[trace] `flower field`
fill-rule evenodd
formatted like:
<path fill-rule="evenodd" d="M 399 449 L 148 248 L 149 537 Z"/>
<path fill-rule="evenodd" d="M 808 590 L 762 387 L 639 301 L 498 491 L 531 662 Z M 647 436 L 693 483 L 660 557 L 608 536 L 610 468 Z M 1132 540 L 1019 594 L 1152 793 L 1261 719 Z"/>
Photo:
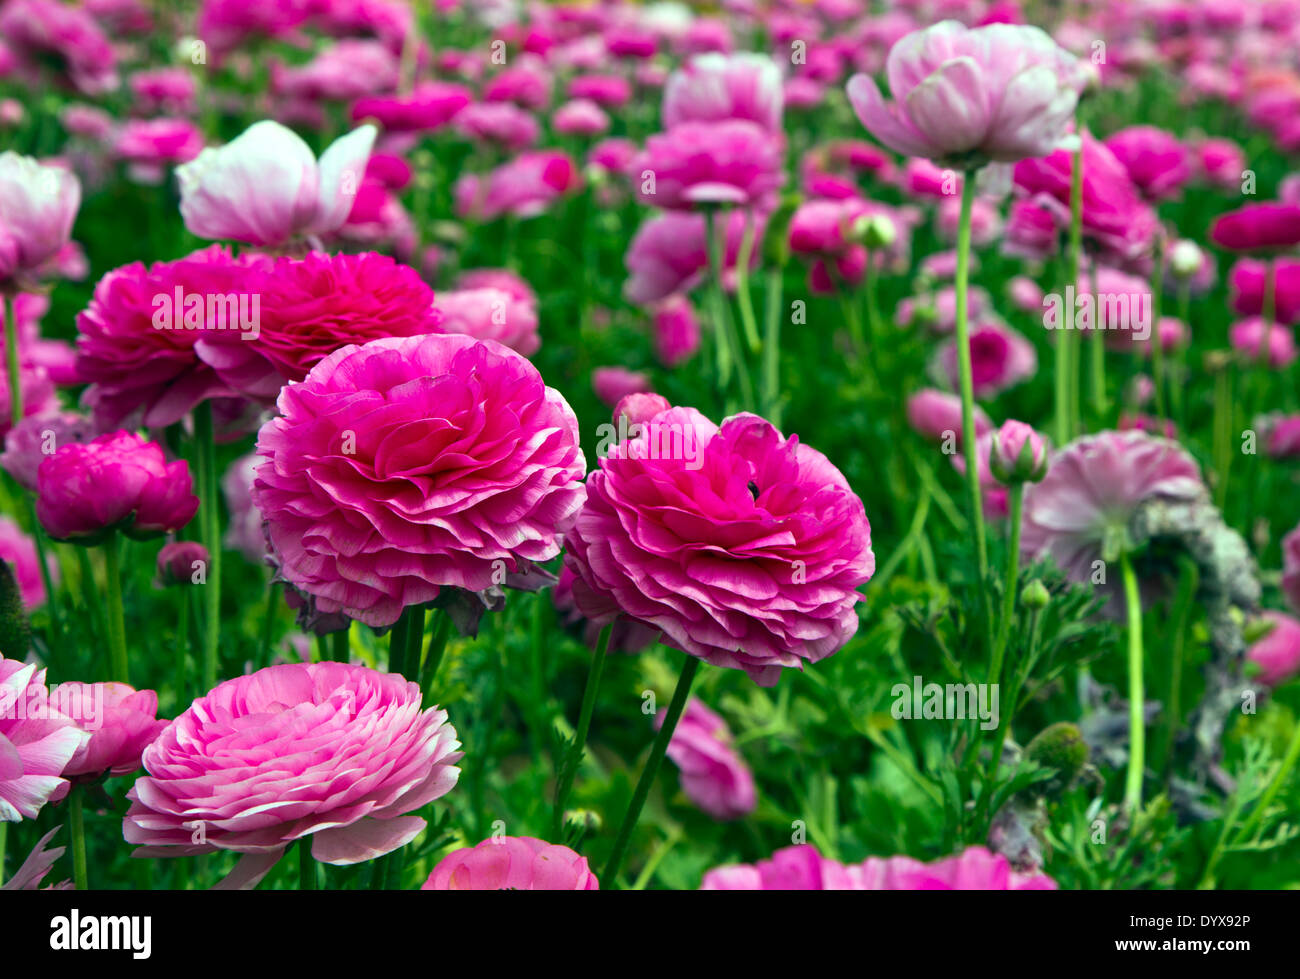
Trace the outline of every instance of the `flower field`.
<path fill-rule="evenodd" d="M 716 0 L 712 3 L 488 0 L 0 0 L 0 282 L 4 327 L 0 419 L 0 888 L 7 890 L 1279 890 L 1300 886 L 1300 362 L 1300 1 Z"/>

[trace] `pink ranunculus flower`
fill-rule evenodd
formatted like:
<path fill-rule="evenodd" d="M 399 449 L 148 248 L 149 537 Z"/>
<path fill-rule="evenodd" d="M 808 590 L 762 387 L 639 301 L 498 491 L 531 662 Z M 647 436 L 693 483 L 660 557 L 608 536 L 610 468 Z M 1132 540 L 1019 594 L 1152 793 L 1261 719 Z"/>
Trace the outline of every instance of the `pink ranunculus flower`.
<path fill-rule="evenodd" d="M 177 168 L 181 199 L 180 209 L 187 229 L 198 237 L 211 240 L 233 240 L 266 247 L 278 247 L 299 236 L 328 234 L 341 226 L 349 214 L 377 133 L 373 126 L 364 125 L 335 141 L 317 160 L 311 149 L 296 133 L 277 122 L 266 120 L 254 124 L 226 146 L 205 149 L 193 160 Z"/>
<path fill-rule="evenodd" d="M 1292 609 L 1300 612 L 1300 524 L 1282 538 L 1283 565 L 1281 583 L 1283 593 Z"/>
<path fill-rule="evenodd" d="M 537 313 L 533 305 L 495 287 L 443 291 L 438 295 L 437 307 L 442 317 L 440 327 L 443 332 L 461 334 L 481 339 L 495 340 L 525 356 L 533 355 L 540 347 Z"/>
<path fill-rule="evenodd" d="M 47 597 L 35 542 L 13 519 L 5 515 L 0 515 L 0 559 L 10 565 L 18 586 L 23 605 L 30 610 L 43 606 Z M 59 579 L 59 566 L 53 556 L 49 555 L 47 559 L 47 567 L 55 584 Z"/>
<path fill-rule="evenodd" d="M 34 818 L 47 802 L 60 800 L 67 794 L 70 784 L 62 775 L 63 768 L 88 738 L 69 718 L 51 706 L 44 670 L 0 655 L 0 823 Z"/>
<path fill-rule="evenodd" d="M 1256 363 L 1265 359 L 1268 366 L 1276 370 L 1285 369 L 1297 359 L 1297 348 L 1291 327 L 1274 324 L 1266 325 L 1261 317 L 1251 317 L 1233 324 L 1229 331 L 1229 337 L 1232 347 L 1241 353 L 1247 362 Z"/>
<path fill-rule="evenodd" d="M 195 351 L 227 387 L 259 402 L 272 403 L 285 383 L 301 381 L 317 363 L 343 346 L 388 337 L 420 336 L 438 332 L 439 317 L 433 308 L 434 293 L 415 270 L 377 252 L 333 255 L 312 251 L 302 258 L 282 257 L 264 265 L 258 281 L 257 330 L 231 331 L 206 330 L 198 334 Z"/>
<path fill-rule="evenodd" d="M 45 78 L 44 71 L 53 68 L 56 79 L 86 95 L 100 95 L 115 89 L 119 83 L 113 46 L 87 10 L 80 6 L 49 0 L 12 0 L 0 9 L 0 34 L 7 50 L 15 56 L 21 75 L 39 85 Z"/>
<path fill-rule="evenodd" d="M 1191 178 L 1192 174 L 1188 149 L 1172 134 L 1156 126 L 1136 125 L 1117 131 L 1105 140 L 1105 144 L 1125 168 L 1134 183 L 1148 199 L 1159 200 L 1175 196 Z"/>
<path fill-rule="evenodd" d="M 1228 191 L 1240 190 L 1246 164 L 1244 152 L 1238 144 L 1228 139 L 1214 138 L 1200 140 L 1192 145 L 1192 160 L 1197 176 L 1212 185 Z"/>
<path fill-rule="evenodd" d="M 128 120 L 117 133 L 112 150 L 118 158 L 128 163 L 131 175 L 140 182 L 146 184 L 161 184 L 167 166 L 192 160 L 203 150 L 203 136 L 201 131 L 191 120 L 180 118 L 158 118 L 149 120 Z"/>
<path fill-rule="evenodd" d="M 453 121 L 453 128 L 461 135 L 476 142 L 496 145 L 509 152 L 518 152 L 533 147 L 539 141 L 541 130 L 540 124 L 533 114 L 508 102 L 484 102 L 467 106 L 457 113 Z"/>
<path fill-rule="evenodd" d="M 164 113 L 184 114 L 193 111 L 197 89 L 194 75 L 188 69 L 181 67 L 161 67 L 161 68 L 135 72 L 126 80 L 134 100 L 134 108 L 142 114 L 153 115 Z"/>
<path fill-rule="evenodd" d="M 540 304 L 536 292 L 528 282 L 517 273 L 509 269 L 499 268 L 479 268 L 462 272 L 454 285 L 457 290 L 493 289 L 505 292 L 517 301 L 525 303 L 536 309 Z"/>
<path fill-rule="evenodd" d="M 630 243 L 624 261 L 629 274 L 624 286 L 625 297 L 632 303 L 649 303 L 664 299 L 676 293 L 689 291 L 698 285 L 709 268 L 709 259 L 706 244 L 706 219 L 703 214 L 668 211 L 652 217 L 639 228 Z M 723 260 L 724 280 L 733 279 L 745 231 L 747 215 L 736 209 L 723 221 L 725 240 Z M 755 240 L 762 240 L 763 222 L 751 215 L 747 217 L 755 226 Z M 757 263 L 760 249 L 754 248 L 751 257 L 751 268 Z"/>
<path fill-rule="evenodd" d="M 581 179 L 573 160 L 565 153 L 549 150 L 521 154 L 486 175 L 466 174 L 455 183 L 454 195 L 458 216 L 481 220 L 492 220 L 508 214 L 523 218 L 535 217 L 543 213 L 557 200 L 581 186 Z"/>
<path fill-rule="evenodd" d="M 1247 660 L 1259 667 L 1257 679 L 1266 687 L 1277 687 L 1300 672 L 1300 620 L 1280 612 L 1265 609 L 1261 614 L 1273 626 L 1268 634 L 1251 645 L 1246 654 Z"/>
<path fill-rule="evenodd" d="M 617 366 L 605 366 L 595 368 L 592 373 L 592 387 L 594 392 L 601 401 L 612 408 L 617 405 L 625 398 L 634 394 L 652 392 L 652 385 L 650 379 L 645 373 Z"/>
<path fill-rule="evenodd" d="M 1257 317 L 1262 315 L 1268 275 L 1268 263 L 1262 260 L 1242 258 L 1235 263 L 1229 273 L 1230 301 L 1233 310 L 1245 317 Z M 1275 323 L 1289 325 L 1300 322 L 1300 260 L 1284 256 L 1272 259 Z"/>
<path fill-rule="evenodd" d="M 695 56 L 670 76 L 664 88 L 662 113 L 663 125 L 669 129 L 686 122 L 718 122 L 735 119 L 753 122 L 777 135 L 781 133 L 783 102 L 781 70 L 769 55 L 752 53 L 720 54 L 712 53 Z"/>
<path fill-rule="evenodd" d="M 1145 501 L 1201 502 L 1209 495 L 1195 460 L 1176 443 L 1136 430 L 1123 432 L 1107 431 L 1079 438 L 1058 450 L 1043 481 L 1028 487 L 1025 497 L 1021 547 L 1024 558 L 1032 560 L 1049 554 L 1074 583 L 1090 583 L 1096 560 L 1117 561 L 1120 552 L 1130 546 L 1129 523 Z M 1107 598 L 1107 614 L 1122 615 L 1123 599 L 1113 597 L 1119 593 L 1118 574 L 1097 590 Z"/>
<path fill-rule="evenodd" d="M 44 265 L 57 255 L 68 243 L 81 200 L 80 184 L 72 172 L 61 167 L 42 164 L 31 158 L 7 151 L 0 153 L 0 284 L 17 278 L 21 282 L 36 278 Z"/>
<path fill-rule="evenodd" d="M 1291 458 L 1300 457 L 1300 415 L 1299 414 L 1269 416 L 1256 426 L 1264 437 L 1264 449 L 1271 458 Z"/>
<path fill-rule="evenodd" d="M 1083 178 L 1082 207 L 1083 236 L 1105 256 L 1126 261 L 1134 259 L 1149 251 L 1160 229 L 1157 214 L 1140 194 L 1124 166 L 1106 146 L 1085 131 L 1082 135 Z M 1073 153 L 1064 148 L 1039 158 L 1025 159 L 1016 164 L 1013 173 L 1013 186 L 1016 193 L 1053 217 L 1057 229 L 1069 229 L 1071 216 Z M 1007 228 L 1009 236 L 1017 217 L 1014 208 Z"/>
<path fill-rule="evenodd" d="M 200 501 L 192 492 L 188 464 L 183 460 L 167 463 L 161 446 L 128 431 L 105 434 L 87 443 L 64 444 L 42 462 L 38 470 L 37 517 L 52 538 L 91 545 L 118 528 L 132 538 L 145 539 L 183 528 L 196 513 Z"/>
<path fill-rule="evenodd" d="M 7 433 L 4 444 L 5 449 L 0 458 L 0 464 L 21 486 L 34 493 L 37 485 L 37 473 L 41 462 L 61 445 L 73 442 L 87 442 L 96 434 L 89 418 L 72 412 L 58 412 L 27 417 Z"/>
<path fill-rule="evenodd" d="M 0 885 L 0 890 L 10 891 L 29 890 L 37 890 L 45 877 L 65 852 L 66 847 L 47 848 L 54 836 L 61 830 L 63 826 L 56 826 L 41 838 L 28 856 L 10 878 Z M 73 890 L 72 880 L 66 880 L 61 884 L 48 886 L 45 890 Z"/>
<path fill-rule="evenodd" d="M 715 665 L 743 669 L 763 686 L 776 683 L 782 667 L 799 667 L 834 654 L 856 633 L 858 589 L 875 571 L 869 524 L 861 501 L 826 457 L 753 414 L 738 414 L 716 426 L 693 408 L 672 408 L 644 424 L 638 436 L 615 445 L 587 479 L 588 500 L 566 540 L 566 563 L 579 575 L 573 590 L 579 609 L 591 620 L 608 624 L 623 615 L 662 631 L 666 642 Z"/>
<path fill-rule="evenodd" d="M 688 210 L 705 205 L 764 206 L 770 203 L 783 180 L 781 143 L 758 124 L 744 120 L 729 120 L 721 122 L 685 122 L 666 132 L 649 137 L 644 151 L 629 165 L 629 174 L 643 202 L 669 210 Z"/>
<path fill-rule="evenodd" d="M 754 780 L 751 772 L 733 746 L 731 733 L 724 720 L 699 700 L 693 698 L 687 704 L 666 750 L 667 756 L 675 762 L 681 771 L 681 786 L 687 797 L 701 809 L 716 819 L 727 821 L 743 818 L 755 809 L 757 803 Z M 665 709 L 656 716 L 656 728 L 662 727 Z"/>
<path fill-rule="evenodd" d="M 556 133 L 593 137 L 607 132 L 610 127 L 610 117 L 598 104 L 589 99 L 573 99 L 559 106 L 552 115 L 551 122 Z"/>
<path fill-rule="evenodd" d="M 420 687 L 398 675 L 336 662 L 272 666 L 219 684 L 169 724 L 142 754 L 145 771 L 127 795 L 131 803 L 123 827 L 126 842 L 140 846 L 135 856 L 179 856 L 228 850 L 244 855 L 222 887 L 252 887 L 271 869 L 291 843 L 311 837 L 311 855 L 323 864 L 348 865 L 377 858 L 410 842 L 426 827 L 425 819 L 410 814 L 451 791 L 459 777 L 460 742 L 443 709 L 421 709 Z M 203 842 L 193 842 L 200 826 Z"/>
<path fill-rule="evenodd" d="M 1263 252 L 1292 248 L 1300 243 L 1300 205 L 1275 202 L 1264 202 L 1245 206 L 1217 217 L 1209 229 L 1209 238 L 1215 245 L 1232 251 Z"/>
<path fill-rule="evenodd" d="M 690 359 L 699 350 L 701 339 L 701 328 L 697 314 L 688 297 L 679 293 L 669 297 L 656 305 L 652 325 L 656 352 L 660 360 L 665 366 L 674 367 Z"/>
<path fill-rule="evenodd" d="M 50 694 L 51 703 L 90 736 L 65 765 L 62 774 L 67 779 L 96 778 L 106 773 L 116 776 L 127 775 L 139 770 L 142 752 L 157 738 L 169 721 L 157 719 L 158 700 L 156 692 L 151 690 L 138 691 L 126 684 L 118 682 L 96 683 L 65 682 L 57 686 Z"/>
<path fill-rule="evenodd" d="M 58 410 L 59 401 L 48 373 L 44 368 L 29 364 L 21 364 L 18 378 L 23 401 L 23 419 L 46 415 Z M 12 427 L 12 404 L 8 373 L 0 371 L 0 438 L 6 438 Z M 0 344 L 0 353 L 3 353 L 3 344 Z"/>
<path fill-rule="evenodd" d="M 716 868 L 705 874 L 702 890 L 1056 890 L 1057 883 L 1042 873 L 1023 874 L 1013 871 L 1005 856 L 992 853 L 982 846 L 973 846 L 954 856 L 927 864 L 906 856 L 870 857 L 862 863 L 845 865 L 820 855 L 813 846 L 806 844 L 777 850 L 771 858 L 754 865 L 735 865 Z"/>
<path fill-rule="evenodd" d="M 992 319 L 973 325 L 969 334 L 974 392 L 976 397 L 991 397 L 1032 377 L 1037 369 L 1037 356 L 1034 346 L 1016 330 Z M 940 348 L 935 357 L 934 370 L 955 389 L 959 382 L 957 345 L 955 338 Z"/>
<path fill-rule="evenodd" d="M 567 847 L 528 837 L 491 837 L 472 847 L 466 847 L 450 853 L 438 863 L 421 889 L 429 890 L 598 890 L 599 884 L 586 859 Z"/>
<path fill-rule="evenodd" d="M 886 146 L 905 155 L 925 157 L 944 164 L 969 168 L 991 161 L 1006 162 L 1045 156 L 1061 145 L 1081 91 L 1087 83 L 1086 67 L 1037 27 L 996 25 L 970 29 L 951 19 L 905 36 L 890 50 L 885 68 L 894 103 L 886 105 L 873 79 L 864 73 L 853 76 L 847 86 L 848 96 L 861 123 Z"/>
<path fill-rule="evenodd" d="M 954 440 L 954 448 L 960 448 L 963 436 L 962 413 L 962 404 L 960 396 L 935 389 L 922 389 L 907 399 L 906 411 L 909 424 L 920 436 L 932 441 L 941 442 L 951 433 Z M 977 437 L 991 430 L 992 424 L 984 410 L 976 404 L 974 408 L 974 426 Z"/>
<path fill-rule="evenodd" d="M 204 581 L 210 556 L 207 548 L 199 541 L 171 541 L 160 549 L 156 563 L 157 574 L 155 583 L 160 586 L 185 585 L 196 583 L 196 575 L 202 575 L 197 581 Z"/>
<path fill-rule="evenodd" d="M 232 461 L 221 480 L 222 491 L 230 517 L 223 546 L 240 552 L 249 563 L 260 565 L 266 556 L 266 543 L 262 528 L 263 519 L 252 500 L 252 488 L 260 460 L 254 451 Z"/>
<path fill-rule="evenodd" d="M 1009 513 L 1009 494 L 1005 484 L 994 476 L 991 463 L 994 439 L 997 431 L 990 431 L 976 437 L 975 455 L 978 477 L 982 492 L 981 501 L 985 520 L 998 521 L 1005 519 Z M 954 468 L 964 476 L 967 471 L 967 463 L 964 453 L 958 452 L 949 457 Z"/>
<path fill-rule="evenodd" d="M 573 410 L 524 357 L 495 342 L 450 334 L 383 339 L 340 349 L 316 365 L 302 382 L 284 387 L 278 401 L 279 415 L 263 425 L 257 445 L 263 460 L 252 491 L 287 580 L 313 597 L 321 613 L 342 612 L 375 628 L 393 624 L 405 606 L 433 601 L 444 586 L 480 592 L 498 583 L 497 568 L 519 573 L 560 553 L 559 537 L 582 505 L 585 467 Z"/>

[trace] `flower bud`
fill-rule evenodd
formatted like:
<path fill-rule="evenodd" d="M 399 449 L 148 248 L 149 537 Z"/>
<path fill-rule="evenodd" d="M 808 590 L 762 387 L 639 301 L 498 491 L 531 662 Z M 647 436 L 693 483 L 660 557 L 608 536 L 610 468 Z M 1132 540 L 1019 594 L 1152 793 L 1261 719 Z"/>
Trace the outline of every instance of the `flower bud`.
<path fill-rule="evenodd" d="M 1089 757 L 1089 749 L 1078 727 L 1068 722 L 1059 722 L 1048 726 L 1032 739 L 1024 751 L 1026 759 L 1045 768 L 1056 770 L 1056 774 L 1052 779 L 1037 786 L 1041 792 L 1056 793 L 1068 786 L 1086 765 Z"/>
<path fill-rule="evenodd" d="M 175 541 L 167 544 L 160 550 L 157 561 L 157 584 L 161 587 L 200 583 L 206 579 L 206 571 L 209 559 L 209 552 L 205 546 L 196 541 Z"/>
<path fill-rule="evenodd" d="M 897 238 L 897 227 L 887 215 L 877 214 L 862 218 L 854 227 L 855 235 L 868 249 L 889 248 Z"/>
<path fill-rule="evenodd" d="M 994 477 L 1000 482 L 1007 485 L 1041 481 L 1047 472 L 1048 464 L 1047 448 L 1042 436 L 1029 426 L 1019 421 L 1008 420 L 993 435 L 990 451 L 990 469 Z"/>
<path fill-rule="evenodd" d="M 1040 579 L 1033 579 L 1023 587 L 1020 598 L 1022 605 L 1031 610 L 1040 610 L 1046 607 L 1050 600 L 1050 594 Z"/>
<path fill-rule="evenodd" d="M 1170 255 L 1170 270 L 1176 277 L 1184 279 L 1192 277 L 1200 268 L 1204 259 L 1202 251 L 1193 241 L 1184 239 L 1179 241 L 1173 248 Z"/>

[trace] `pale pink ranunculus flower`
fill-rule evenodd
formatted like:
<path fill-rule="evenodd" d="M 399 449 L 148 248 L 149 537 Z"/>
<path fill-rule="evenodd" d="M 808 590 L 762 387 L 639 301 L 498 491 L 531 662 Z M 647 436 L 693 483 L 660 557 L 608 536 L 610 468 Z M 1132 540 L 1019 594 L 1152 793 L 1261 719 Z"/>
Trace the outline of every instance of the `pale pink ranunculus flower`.
<path fill-rule="evenodd" d="M 187 229 L 198 237 L 211 240 L 233 240 L 266 247 L 279 247 L 298 236 L 321 235 L 337 230 L 348 217 L 377 133 L 374 126 L 365 124 L 337 140 L 317 159 L 307 144 L 296 133 L 276 121 L 266 120 L 254 124 L 236 139 L 219 148 L 207 147 L 193 160 L 177 168 L 181 199 L 180 209 Z"/>
<path fill-rule="evenodd" d="M 139 846 L 135 856 L 182 856 L 230 850 L 244 855 L 222 887 L 252 887 L 265 876 L 293 842 L 310 838 L 312 857 L 325 864 L 349 865 L 376 858 L 407 844 L 425 828 L 425 819 L 411 814 L 450 791 L 459 778 L 460 743 L 442 708 L 421 709 L 420 686 L 397 675 L 336 662 L 280 664 L 221 683 L 170 723 L 142 754 L 145 772 L 126 796 L 131 804 L 122 825 L 126 842 Z"/>
<path fill-rule="evenodd" d="M 1261 614 L 1273 627 L 1268 634 L 1251 645 L 1246 654 L 1247 660 L 1259 668 L 1258 681 L 1269 688 L 1278 686 L 1300 672 L 1300 620 L 1280 612 L 1265 609 Z"/>
<path fill-rule="evenodd" d="M 29 609 L 38 608 L 45 603 L 47 597 L 35 542 L 10 516 L 0 514 L 0 559 L 10 565 L 24 606 Z M 59 566 L 52 555 L 47 555 L 47 566 L 53 582 L 57 584 L 59 577 Z"/>
<path fill-rule="evenodd" d="M 0 283 L 14 279 L 25 280 L 36 277 L 42 267 L 68 244 L 81 199 L 81 189 L 77 177 L 69 170 L 59 166 L 46 165 L 11 151 L 0 152 Z"/>
<path fill-rule="evenodd" d="M 644 203 L 670 210 L 687 210 L 715 204 L 760 208 L 770 203 L 783 182 L 782 145 L 769 131 L 747 120 L 727 120 L 720 122 L 684 122 L 666 132 L 649 137 L 644 150 L 630 163 L 628 173 Z"/>
<path fill-rule="evenodd" d="M 908 35 L 896 43 L 887 57 L 886 74 L 894 102 L 886 105 L 873 79 L 864 73 L 853 76 L 847 84 L 848 97 L 860 121 L 878 140 L 897 152 L 967 169 L 989 162 L 1009 162 L 1046 155 L 1061 145 L 1081 91 L 1089 82 L 1087 67 L 1063 49 L 1040 28 L 1020 25 L 994 24 L 972 29 L 950 19 Z"/>
<path fill-rule="evenodd" d="M 62 800 L 71 784 L 61 775 L 65 766 L 87 739 L 87 734 L 50 703 L 44 670 L 0 655 L 0 823 L 34 818 L 46 802 Z"/>
<path fill-rule="evenodd" d="M 950 432 L 955 440 L 955 447 L 960 448 L 962 437 L 962 403 L 959 395 L 930 388 L 918 391 L 907 400 L 906 413 L 910 427 L 923 437 L 940 443 Z M 977 437 L 991 430 L 993 424 L 981 406 L 973 405 L 975 430 Z"/>
<path fill-rule="evenodd" d="M 781 134 L 783 103 L 782 73 L 776 62 L 766 54 L 745 53 L 727 54 L 710 53 L 695 56 L 670 75 L 664 87 L 662 114 L 663 125 L 669 129 L 686 122 L 717 122 L 731 119 L 748 120 L 776 134 Z"/>
<path fill-rule="evenodd" d="M 474 846 L 456 850 L 442 859 L 422 886 L 421 890 L 598 890 L 599 884 L 586 859 L 567 847 L 530 837 L 491 837 Z"/>

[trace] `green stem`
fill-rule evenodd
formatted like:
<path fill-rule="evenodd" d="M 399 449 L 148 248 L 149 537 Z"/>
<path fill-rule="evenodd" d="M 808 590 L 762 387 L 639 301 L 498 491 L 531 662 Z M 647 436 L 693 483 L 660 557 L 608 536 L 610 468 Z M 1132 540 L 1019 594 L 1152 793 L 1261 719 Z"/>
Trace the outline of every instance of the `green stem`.
<path fill-rule="evenodd" d="M 968 319 L 968 296 L 972 209 L 975 194 L 976 174 L 973 170 L 964 175 L 957 248 L 956 292 L 956 341 L 958 354 L 962 408 L 963 446 L 966 462 L 966 474 L 971 505 L 972 522 L 975 529 L 975 544 L 979 575 L 979 588 L 984 597 L 986 628 L 991 630 L 990 613 L 986 586 L 989 571 L 975 432 L 973 382 Z"/>
<path fill-rule="evenodd" d="M 602 628 L 590 665 L 573 746 L 563 765 L 557 784 L 554 802 L 552 827 L 555 839 L 559 839 L 562 833 L 564 808 L 584 752 L 599 687 L 608 656 L 608 649 L 613 627 L 612 623 Z"/>
<path fill-rule="evenodd" d="M 75 889 L 79 891 L 88 890 L 88 881 L 83 803 L 84 789 L 80 786 L 73 786 L 69 799 L 69 817 Z"/>
<path fill-rule="evenodd" d="M 110 669 L 109 674 L 112 680 L 129 684 L 129 676 L 121 581 L 120 540 L 116 531 L 111 531 L 103 542 L 106 566 L 106 588 L 105 613 L 107 625 Z"/>
<path fill-rule="evenodd" d="M 270 661 L 270 650 L 273 630 L 280 593 L 281 584 L 277 582 L 271 582 L 268 586 L 267 602 L 263 620 L 259 646 L 258 664 L 262 667 L 269 665 Z"/>
<path fill-rule="evenodd" d="M 663 723 L 657 735 L 609 857 L 601 876 L 606 888 L 616 888 L 617 875 L 623 861 L 633 832 L 666 752 L 667 747 L 684 709 L 692 683 L 699 668 L 700 660 L 688 653 Z"/>
<path fill-rule="evenodd" d="M 434 627 L 424 659 L 420 680 L 424 704 L 429 704 L 432 697 L 432 691 L 450 634 L 452 622 L 450 616 L 445 613 L 435 613 Z"/>
<path fill-rule="evenodd" d="M 749 286 L 749 266 L 756 235 L 753 217 L 747 212 L 745 216 L 745 224 L 737 260 L 736 275 L 737 300 L 745 337 L 749 351 L 753 354 L 758 354 L 762 347 L 757 328 L 757 322 Z"/>
<path fill-rule="evenodd" d="M 1004 656 L 1014 615 L 1019 569 L 1019 552 L 1021 529 L 1021 517 L 1024 489 L 1024 484 L 1017 482 L 1008 487 L 1009 519 L 1009 538 L 1004 585 L 1002 614 L 999 623 L 997 638 L 993 651 L 988 681 L 991 685 L 1000 683 Z"/>
<path fill-rule="evenodd" d="M 405 676 L 405 659 L 410 622 L 408 615 L 411 607 L 407 606 L 402 612 L 390 630 L 388 649 L 389 654 L 388 665 L 388 672 Z"/>
<path fill-rule="evenodd" d="M 188 687 L 189 619 L 191 599 L 188 588 L 182 588 L 179 599 L 179 607 L 177 615 L 176 646 L 176 694 L 179 713 L 186 701 L 186 692 Z"/>
<path fill-rule="evenodd" d="M 344 628 L 331 634 L 331 658 L 337 662 L 347 663 L 350 658 L 350 622 Z"/>
<path fill-rule="evenodd" d="M 299 890 L 319 890 L 316 862 L 311 854 L 311 837 L 304 837 L 299 840 L 297 848 L 299 861 Z"/>
<path fill-rule="evenodd" d="M 1066 327 L 1057 336 L 1057 354 L 1055 368 L 1056 434 L 1058 445 L 1064 445 L 1072 439 L 1077 429 L 1077 369 L 1073 363 L 1074 332 Z M 1071 172 L 1071 220 L 1068 250 L 1069 261 L 1067 282 L 1077 288 L 1082 247 L 1082 153 L 1081 146 L 1073 152 Z"/>
<path fill-rule="evenodd" d="M 62 630 L 59 597 L 55 589 L 49 566 L 49 554 L 45 545 L 46 533 L 35 516 L 34 503 L 29 496 L 28 503 L 33 529 L 32 534 L 43 585 L 46 595 L 46 607 L 50 622 L 50 644 L 56 658 L 62 650 Z"/>
<path fill-rule="evenodd" d="M 1125 806 L 1131 812 L 1141 808 L 1145 746 L 1142 610 L 1137 580 L 1128 553 L 1123 551 L 1120 557 L 1127 611 L 1128 638 L 1129 754 L 1125 793 Z"/>
<path fill-rule="evenodd" d="M 1171 658 L 1169 674 L 1169 691 L 1165 704 L 1162 744 L 1162 768 L 1167 778 L 1171 771 L 1177 730 L 1181 717 L 1181 691 L 1187 629 L 1193 602 L 1199 584 L 1199 568 L 1193 559 L 1185 555 L 1180 560 L 1180 577 L 1171 615 Z"/>
<path fill-rule="evenodd" d="M 217 683 L 220 625 L 222 545 L 218 510 L 217 479 L 211 402 L 205 400 L 194 409 L 194 424 L 199 478 L 202 521 L 201 526 L 208 555 L 209 566 L 203 593 L 205 608 L 203 653 L 203 681 L 205 690 L 211 690 Z"/>
<path fill-rule="evenodd" d="M 779 378 L 783 280 L 782 269 L 770 269 L 767 275 L 767 289 L 765 309 L 765 332 L 762 356 L 762 381 L 764 400 L 764 416 L 780 430 L 780 385 Z"/>
<path fill-rule="evenodd" d="M 1093 299 L 1093 311 L 1091 335 L 1089 342 L 1090 354 L 1092 406 L 1096 424 L 1104 429 L 1109 408 L 1107 393 L 1105 349 L 1106 331 L 1100 317 L 1099 301 L 1098 264 L 1094 259 L 1091 270 L 1091 288 Z"/>
<path fill-rule="evenodd" d="M 16 309 L 13 296 L 7 291 L 3 291 L 3 308 L 6 358 L 9 389 L 12 425 L 17 425 L 23 416 L 23 396 L 21 381 L 16 316 Z"/>
<path fill-rule="evenodd" d="M 877 253 L 875 249 L 868 248 L 864 282 L 864 288 L 866 295 L 867 317 L 868 334 L 871 342 L 871 349 L 874 354 L 881 335 L 881 328 L 877 297 L 877 277 L 875 269 L 875 262 Z"/>
<path fill-rule="evenodd" d="M 1164 354 L 1160 334 L 1160 321 L 1162 316 L 1163 260 L 1163 235 L 1157 235 L 1151 284 L 1151 334 L 1154 396 L 1155 400 L 1155 418 L 1162 423 L 1165 417 L 1165 384 Z"/>
<path fill-rule="evenodd" d="M 0 821 L 0 884 L 4 884 L 5 878 L 4 867 L 8 827 L 8 821 Z"/>

